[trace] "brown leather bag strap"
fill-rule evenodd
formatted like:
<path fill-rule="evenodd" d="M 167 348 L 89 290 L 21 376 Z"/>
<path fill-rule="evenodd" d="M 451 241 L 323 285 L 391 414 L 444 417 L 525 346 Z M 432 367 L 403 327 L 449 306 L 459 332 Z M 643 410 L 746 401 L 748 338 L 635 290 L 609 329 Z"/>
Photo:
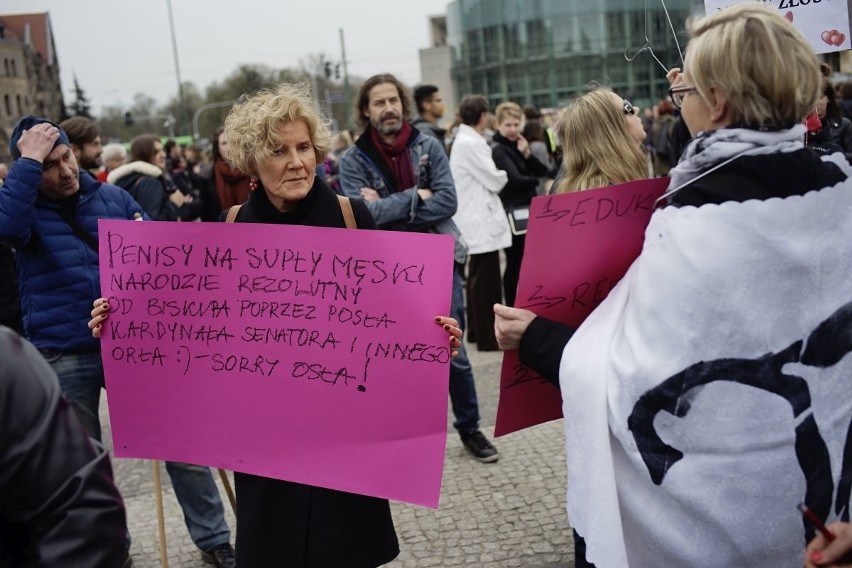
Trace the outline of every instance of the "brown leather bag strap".
<path fill-rule="evenodd" d="M 339 204 L 345 221 L 346 228 L 351 229 L 357 229 L 357 224 L 355 219 L 354 214 L 350 201 L 347 197 L 338 195 Z"/>
<path fill-rule="evenodd" d="M 243 205 L 234 205 L 228 209 L 226 217 L 225 222 L 230 223 L 235 222 L 236 217 L 238 213 L 242 206 Z"/>

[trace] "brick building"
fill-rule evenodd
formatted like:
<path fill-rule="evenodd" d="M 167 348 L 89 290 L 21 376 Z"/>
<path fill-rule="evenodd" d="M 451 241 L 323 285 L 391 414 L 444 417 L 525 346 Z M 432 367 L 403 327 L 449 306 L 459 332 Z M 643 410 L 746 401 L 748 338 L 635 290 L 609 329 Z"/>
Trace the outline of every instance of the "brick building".
<path fill-rule="evenodd" d="M 64 101 L 61 86 L 59 65 L 49 16 L 47 12 L 30 14 L 0 15 L 0 161 L 7 162 L 10 158 L 8 151 L 8 139 L 18 118 L 26 114 L 37 114 L 59 122 L 64 116 Z"/>

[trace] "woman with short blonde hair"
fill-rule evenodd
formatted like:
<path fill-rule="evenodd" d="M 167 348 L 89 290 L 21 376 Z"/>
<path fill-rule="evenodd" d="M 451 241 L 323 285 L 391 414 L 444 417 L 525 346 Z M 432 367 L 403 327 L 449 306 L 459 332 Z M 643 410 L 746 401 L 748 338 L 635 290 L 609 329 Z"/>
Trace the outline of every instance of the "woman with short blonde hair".
<path fill-rule="evenodd" d="M 810 45 L 795 27 L 778 22 L 778 11 L 757 9 L 752 5 L 740 10 L 726 10 L 716 15 L 693 22 L 690 32 L 692 37 L 685 57 L 685 67 L 692 85 L 704 101 L 714 101 L 718 93 L 723 93 L 730 116 L 730 123 L 745 125 L 750 128 L 790 128 L 802 121 L 803 117 L 813 110 L 820 95 L 822 84 L 818 61 Z"/>
<path fill-rule="evenodd" d="M 228 222 L 375 230 L 377 225 L 363 200 L 338 196 L 316 173 L 317 164 L 327 153 L 331 138 L 327 124 L 306 86 L 284 84 L 273 90 L 264 90 L 248 97 L 233 107 L 225 122 L 225 134 L 229 147 L 229 158 L 237 168 L 255 177 L 254 186 L 246 202 L 230 207 L 220 220 Z M 242 472 L 234 472 L 237 501 L 237 565 L 252 568 L 352 568 L 374 568 L 392 561 L 400 552 L 388 499 L 380 498 Z M 454 318 L 438 316 L 429 320 L 449 331 L 450 356 L 457 356 L 462 334 Z M 97 338 L 110 309 L 104 297 L 95 301 L 89 326 Z M 323 420 L 330 410 L 325 407 L 315 407 L 305 412 L 309 420 Z M 281 352 L 288 352 L 288 347 L 282 344 Z M 274 435 L 287 436 L 286 431 Z"/>
<path fill-rule="evenodd" d="M 520 362 L 561 387 L 568 473 L 568 511 L 572 527 L 586 540 L 585 558 L 600 568 L 739 566 L 801 567 L 804 546 L 816 531 L 795 512 L 796 503 L 805 503 L 823 523 L 845 518 L 850 507 L 852 386 L 849 333 L 852 310 L 852 281 L 847 277 L 852 254 L 852 169 L 840 153 L 821 157 L 804 146 L 804 117 L 815 105 L 821 84 L 816 56 L 800 32 L 772 6 L 751 2 L 722 9 L 694 22 L 683 75 L 674 71 L 671 95 L 693 137 L 670 176 L 666 207 L 653 212 L 640 253 L 620 280 L 577 330 L 528 311 L 495 306 L 496 336 L 502 349 L 518 349 Z M 566 263 L 582 242 L 570 242 L 557 258 Z"/>
<path fill-rule="evenodd" d="M 511 102 L 505 102 L 498 105 L 495 110 L 495 115 L 497 123 L 499 124 L 505 121 L 509 117 L 513 118 L 522 123 L 521 126 L 521 130 L 523 127 L 523 123 L 525 119 L 522 108 L 517 103 Z"/>
<path fill-rule="evenodd" d="M 638 135 L 644 140 L 644 130 L 634 107 L 628 101 L 622 100 L 611 89 L 598 87 L 574 98 L 564 110 L 558 127 L 563 149 L 563 177 L 555 193 L 564 193 L 616 184 L 648 177 L 648 163 Z"/>
<path fill-rule="evenodd" d="M 514 305 L 525 243 L 525 227 L 515 227 L 515 219 L 526 219 L 532 198 L 536 196 L 540 178 L 548 175 L 550 169 L 533 155 L 528 142 L 522 134 L 525 119 L 522 108 L 514 102 L 503 102 L 495 110 L 497 129 L 492 138 L 492 157 L 497 168 L 506 172 L 508 181 L 500 193 L 500 198 L 513 226 L 511 246 L 505 248 L 506 264 L 503 276 L 503 291 L 507 305 Z"/>
<path fill-rule="evenodd" d="M 259 92 L 234 107 L 224 123 L 230 158 L 236 167 L 256 177 L 256 188 L 238 211 L 230 210 L 225 221 L 341 228 L 376 229 L 376 225 L 363 200 L 352 200 L 335 194 L 326 182 L 316 175 L 316 169 L 328 151 L 332 139 L 328 125 L 306 85 L 283 84 L 275 89 Z M 388 500 L 243 473 L 235 473 L 238 508 L 237 565 L 258 568 L 285 566 L 297 568 L 320 566 L 332 568 L 355 566 L 371 568 L 390 562 L 400 553 Z M 455 320 L 439 317 L 435 320 L 439 325 L 456 324 Z M 460 343 L 458 337 L 451 339 L 451 347 L 457 349 Z M 315 408 L 315 417 L 321 420 L 324 410 Z"/>

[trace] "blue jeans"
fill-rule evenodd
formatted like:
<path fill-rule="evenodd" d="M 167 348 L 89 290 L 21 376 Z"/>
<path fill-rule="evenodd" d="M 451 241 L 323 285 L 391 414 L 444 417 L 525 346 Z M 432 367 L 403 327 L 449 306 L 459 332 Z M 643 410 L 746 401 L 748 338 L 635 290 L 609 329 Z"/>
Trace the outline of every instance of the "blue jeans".
<path fill-rule="evenodd" d="M 193 542 L 202 550 L 208 550 L 212 547 L 230 542 L 230 531 L 224 519 L 224 508 L 212 475 L 209 468 L 181 463 L 166 462 L 166 468 L 172 482 L 176 497 L 184 513 L 185 521 Z M 62 392 L 74 408 L 82 424 L 90 436 L 101 441 L 101 432 L 98 410 L 101 391 L 104 386 L 104 376 L 100 351 L 86 352 L 65 352 L 41 348 L 42 354 L 58 376 Z"/>
<path fill-rule="evenodd" d="M 99 405 L 101 390 L 104 386 L 104 376 L 100 351 L 70 353 L 51 349 L 39 349 L 58 377 L 61 389 L 65 397 L 71 404 L 89 436 L 101 442 L 101 427 L 99 419 Z"/>
<path fill-rule="evenodd" d="M 202 466 L 173 462 L 165 462 L 166 470 L 170 477 L 176 497 L 183 511 L 185 522 L 192 540 L 199 549 L 207 551 L 216 546 L 230 542 L 230 531 L 224 518 L 224 507 L 210 468 Z"/>
<path fill-rule="evenodd" d="M 460 432 L 469 432 L 477 429 L 479 422 L 479 411 L 473 372 L 463 342 L 457 357 L 451 360 L 450 367 L 449 393 L 452 407 L 455 418 L 454 427 Z M 457 320 L 461 329 L 465 329 L 465 309 L 460 265 L 455 262 L 453 276 L 453 285 L 451 307 L 451 316 Z"/>

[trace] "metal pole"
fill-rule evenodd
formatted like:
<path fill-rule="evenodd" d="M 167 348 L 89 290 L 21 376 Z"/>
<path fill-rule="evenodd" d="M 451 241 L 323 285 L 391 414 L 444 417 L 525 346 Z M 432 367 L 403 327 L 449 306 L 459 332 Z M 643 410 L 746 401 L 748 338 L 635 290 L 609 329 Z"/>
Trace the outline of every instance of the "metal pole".
<path fill-rule="evenodd" d="M 175 122 L 175 117 L 171 113 L 165 117 L 164 125 L 168 128 L 169 134 L 169 138 L 174 139 L 175 135 L 175 128 L 174 130 Z"/>
<path fill-rule="evenodd" d="M 350 92 L 348 70 L 348 66 L 346 56 L 344 36 L 344 32 L 343 28 L 339 28 L 339 33 L 341 48 L 341 54 L 344 76 L 344 84 L 345 102 L 344 106 L 345 114 L 345 123 L 344 128 L 350 128 L 351 115 L 350 113 L 352 105 L 350 98 Z"/>
<path fill-rule="evenodd" d="M 185 129 L 188 121 L 188 114 L 184 97 L 181 78 L 177 45 L 173 17 L 171 0 L 167 0 L 171 37 L 175 67 L 176 77 L 178 85 L 178 93 L 180 105 L 181 119 L 181 127 Z"/>
<path fill-rule="evenodd" d="M 553 29 L 550 25 L 547 34 L 548 64 L 548 74 L 550 89 L 550 107 L 558 107 L 557 94 L 556 75 L 554 51 Z"/>
<path fill-rule="evenodd" d="M 217 102 L 204 104 L 195 111 L 192 121 L 193 125 L 193 137 L 195 141 L 199 140 L 200 136 L 198 121 L 201 114 L 205 111 L 210 109 L 233 105 L 237 100 L 230 100 L 228 101 Z"/>

